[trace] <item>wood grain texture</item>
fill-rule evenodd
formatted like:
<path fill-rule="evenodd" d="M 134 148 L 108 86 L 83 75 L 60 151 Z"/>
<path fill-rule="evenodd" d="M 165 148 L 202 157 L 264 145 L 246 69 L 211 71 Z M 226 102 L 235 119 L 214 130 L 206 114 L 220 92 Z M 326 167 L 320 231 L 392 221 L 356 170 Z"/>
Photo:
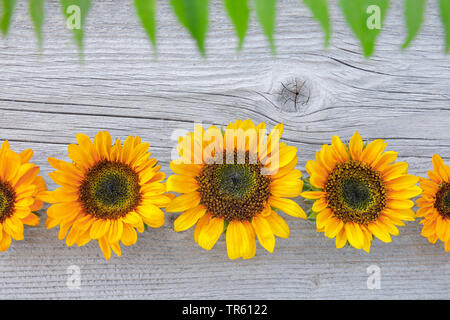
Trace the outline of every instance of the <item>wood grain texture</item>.
<path fill-rule="evenodd" d="M 297 0 L 279 0 L 275 41 L 278 53 L 274 57 L 253 13 L 250 29 L 241 53 L 236 53 L 237 39 L 220 1 L 211 1 L 211 20 L 206 49 L 207 59 L 202 58 L 185 30 L 179 25 L 165 1 L 161 1 L 158 10 L 158 57 L 154 60 L 151 46 L 138 21 L 130 1 L 96 0 L 87 18 L 84 63 L 80 65 L 76 47 L 62 17 L 59 1 L 51 0 L 46 3 L 47 14 L 44 29 L 44 49 L 40 55 L 28 15 L 26 2 L 20 0 L 8 38 L 0 41 L 0 140 L 9 139 L 14 150 L 35 149 L 34 161 L 40 166 L 50 189 L 56 188 L 49 176 L 48 156 L 67 159 L 67 144 L 75 142 L 75 134 L 81 132 L 93 137 L 98 130 L 107 130 L 115 137 L 124 138 L 130 134 L 139 135 L 151 144 L 151 151 L 161 162 L 163 172 L 170 173 L 168 165 L 178 135 L 193 128 L 194 123 L 224 125 L 238 118 L 266 121 L 270 128 L 280 121 L 285 123 L 284 141 L 299 148 L 299 168 L 303 171 L 305 162 L 336 133 L 347 140 L 357 129 L 365 139 L 382 138 L 388 140 L 388 148 L 399 152 L 399 160 L 409 161 L 411 174 L 424 175 L 431 166 L 431 156 L 438 152 L 448 164 L 450 157 L 450 58 L 444 55 L 444 37 L 436 1 L 429 1 L 424 26 L 418 37 L 406 51 L 400 49 L 405 36 L 401 1 L 393 1 L 373 57 L 369 61 L 363 58 L 358 42 L 352 35 L 334 1 L 331 10 L 333 32 L 330 47 L 323 49 L 323 34 L 307 9 Z M 336 250 L 333 241 L 316 232 L 314 223 L 284 216 L 291 229 L 290 239 L 277 239 L 275 252 L 271 255 L 258 245 L 256 257 L 248 261 L 228 261 L 224 237 L 208 252 L 198 247 L 193 239 L 193 231 L 178 233 L 173 232 L 173 221 L 178 214 L 167 214 L 164 227 L 141 234 L 136 245 L 124 248 L 122 257 L 105 262 L 98 246 L 94 241 L 83 247 L 66 247 L 65 242 L 57 239 L 57 228 L 47 231 L 44 225 L 45 213 L 39 226 L 25 229 L 25 241 L 14 242 L 8 251 L 0 255 L 0 298 L 171 299 L 309 299 L 450 298 L 450 255 L 445 253 L 442 243 L 431 244 L 420 235 L 421 225 L 411 221 L 389 245 L 374 239 L 370 255 L 351 248 Z M 375 264 L 381 268 L 381 290 L 368 290 L 366 267 Z M 71 291 L 67 286 L 67 268 L 72 265 L 81 267 L 81 289 Z"/>

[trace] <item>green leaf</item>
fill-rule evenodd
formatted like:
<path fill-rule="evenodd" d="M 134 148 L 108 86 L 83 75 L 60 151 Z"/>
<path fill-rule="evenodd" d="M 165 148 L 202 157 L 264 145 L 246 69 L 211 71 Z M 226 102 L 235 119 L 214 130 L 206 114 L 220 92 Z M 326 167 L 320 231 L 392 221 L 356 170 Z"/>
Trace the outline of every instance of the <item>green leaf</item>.
<path fill-rule="evenodd" d="M 321 25 L 325 33 L 325 46 L 329 46 L 330 34 L 331 36 L 330 20 L 328 6 L 328 0 L 303 0 L 304 2 L 309 8 L 313 14 L 313 16 Z"/>
<path fill-rule="evenodd" d="M 315 212 L 311 209 L 308 209 L 306 213 L 307 217 L 307 220 L 314 221 L 316 220 L 318 213 L 319 212 Z"/>
<path fill-rule="evenodd" d="M 446 45 L 445 52 L 448 53 L 450 52 L 450 0 L 440 0 L 440 8 L 441 16 L 445 31 L 446 37 Z"/>
<path fill-rule="evenodd" d="M 258 19 L 263 29 L 263 30 L 269 41 L 271 46 L 272 52 L 275 53 L 275 48 L 273 36 L 275 27 L 276 19 L 275 20 L 276 14 L 276 8 L 277 0 L 255 0 L 255 7 Z"/>
<path fill-rule="evenodd" d="M 156 21 L 155 17 L 156 13 L 156 0 L 135 0 L 134 2 L 137 13 L 144 28 L 151 41 L 154 48 L 156 51 Z"/>
<path fill-rule="evenodd" d="M 225 220 L 224 222 L 224 226 L 223 229 L 222 234 L 226 234 L 227 229 L 229 224 L 229 221 Z"/>
<path fill-rule="evenodd" d="M 232 21 L 234 25 L 239 41 L 238 50 L 241 50 L 248 26 L 249 22 L 249 15 L 250 11 L 248 7 L 248 0 L 224 0 L 224 4 L 228 14 Z"/>
<path fill-rule="evenodd" d="M 202 55 L 205 56 L 205 52 L 204 41 L 207 33 L 208 25 L 208 0 L 171 0 L 170 2 L 173 8 L 174 12 L 178 18 L 181 24 L 189 31 L 191 35 L 196 41 L 199 49 Z"/>
<path fill-rule="evenodd" d="M 42 47 L 42 41 L 43 43 L 42 34 L 42 28 L 44 20 L 44 6 L 45 0 L 29 0 L 29 10 L 30 14 L 34 27 L 37 39 L 38 39 L 38 43 L 40 50 Z"/>
<path fill-rule="evenodd" d="M 2 6 L 1 11 L 2 13 L 0 19 L 0 27 L 3 37 L 7 35 L 9 28 L 12 16 L 16 2 L 16 0 L 2 0 Z"/>
<path fill-rule="evenodd" d="M 79 48 L 80 54 L 82 54 L 83 48 L 83 39 L 84 33 L 83 29 L 86 17 L 89 10 L 91 6 L 91 0 L 61 0 L 61 4 L 63 9 L 63 13 L 66 19 L 66 26 L 73 31 L 73 36 Z"/>
<path fill-rule="evenodd" d="M 302 180 L 304 183 L 303 187 L 303 191 L 320 191 L 321 189 L 314 187 L 310 182 L 310 177 L 306 178 L 303 178 Z M 308 200 L 307 198 L 306 200 Z"/>
<path fill-rule="evenodd" d="M 424 12 L 425 10 L 426 0 L 405 0 L 405 18 L 408 35 L 406 40 L 402 47 L 403 48 L 408 47 L 411 41 L 415 38 L 418 33 L 423 22 Z"/>
<path fill-rule="evenodd" d="M 365 57 L 370 57 L 373 53 L 375 45 L 376 39 L 381 29 L 389 4 L 389 0 L 340 0 L 339 4 L 347 21 L 357 38 L 360 40 Z"/>

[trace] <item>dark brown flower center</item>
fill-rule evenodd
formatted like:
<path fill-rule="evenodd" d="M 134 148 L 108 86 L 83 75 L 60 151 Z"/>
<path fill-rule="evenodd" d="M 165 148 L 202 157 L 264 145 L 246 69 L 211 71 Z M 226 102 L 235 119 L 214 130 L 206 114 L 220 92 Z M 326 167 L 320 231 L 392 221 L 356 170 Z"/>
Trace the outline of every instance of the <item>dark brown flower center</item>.
<path fill-rule="evenodd" d="M 0 182 L 0 223 L 1 223 L 7 218 L 11 216 L 14 212 L 14 206 L 16 198 L 16 195 L 13 189 L 8 182 Z"/>
<path fill-rule="evenodd" d="M 446 183 L 444 182 L 440 187 L 437 193 L 436 194 L 436 199 L 434 205 L 434 206 L 441 215 L 442 216 L 446 218 L 450 218 L 450 183 Z"/>
<path fill-rule="evenodd" d="M 116 219 L 125 215 L 129 212 L 134 210 L 139 204 L 141 199 L 140 194 L 139 175 L 127 165 L 119 162 L 104 161 L 95 165 L 87 174 L 80 188 L 80 200 L 83 205 L 86 212 L 98 218 L 105 219 Z"/>
<path fill-rule="evenodd" d="M 245 160 L 240 163 L 237 160 L 237 152 L 235 152 L 234 163 L 226 163 L 225 154 L 223 158 L 223 163 L 218 163 L 206 164 L 199 175 L 196 178 L 200 186 L 199 191 L 201 195 L 201 202 L 214 217 L 223 217 L 226 221 L 243 220 L 251 221 L 252 217 L 263 210 L 270 195 L 269 189 L 271 180 L 269 176 L 261 174 L 263 165 L 256 161 L 250 161 L 250 157 L 248 152 L 245 153 Z"/>
<path fill-rule="evenodd" d="M 381 174 L 373 169 L 367 164 L 357 161 L 351 160 L 344 163 L 338 164 L 330 174 L 324 190 L 327 194 L 327 199 L 329 207 L 333 210 L 335 216 L 345 222 L 354 222 L 360 224 L 367 224 L 377 219 L 380 214 L 386 205 L 386 187 L 382 179 Z"/>

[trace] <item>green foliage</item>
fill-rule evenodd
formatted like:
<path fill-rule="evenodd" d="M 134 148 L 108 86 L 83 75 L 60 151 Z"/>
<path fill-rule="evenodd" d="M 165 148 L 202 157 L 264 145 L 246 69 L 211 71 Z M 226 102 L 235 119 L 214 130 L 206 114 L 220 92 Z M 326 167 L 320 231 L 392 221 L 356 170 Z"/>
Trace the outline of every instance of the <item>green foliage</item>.
<path fill-rule="evenodd" d="M 405 17 L 408 36 L 405 42 L 402 47 L 404 48 L 408 47 L 411 41 L 415 38 L 419 31 L 423 21 L 424 12 L 425 10 L 426 0 L 405 0 Z"/>
<path fill-rule="evenodd" d="M 302 179 L 304 183 L 303 187 L 303 191 L 320 191 L 321 189 L 314 187 L 310 182 L 310 177 Z"/>
<path fill-rule="evenodd" d="M 360 41 L 363 48 L 364 55 L 367 57 L 371 56 L 374 50 L 376 39 L 381 29 L 389 4 L 389 0 L 340 0 L 339 4 L 348 23 L 356 36 Z M 380 17 L 379 26 L 375 26 L 378 12 L 376 12 L 379 10 Z"/>
<path fill-rule="evenodd" d="M 11 21 L 11 19 L 14 9 L 16 2 L 16 0 L 2 0 L 1 14 L 0 21 L 0 27 L 3 37 L 7 35 Z"/>
<path fill-rule="evenodd" d="M 172 5 L 174 12 L 183 26 L 189 31 L 191 35 L 196 41 L 199 49 L 202 55 L 205 56 L 206 54 L 204 45 L 204 41 L 207 33 L 208 25 L 208 0 L 171 0 L 170 3 Z"/>
<path fill-rule="evenodd" d="M 307 220 L 313 221 L 317 221 L 316 220 L 318 213 L 319 212 L 314 212 L 311 208 L 309 209 L 308 209 L 306 213 L 307 217 Z"/>
<path fill-rule="evenodd" d="M 151 41 L 156 53 L 156 17 L 155 19 L 156 13 L 156 0 L 134 0 L 134 4 L 136 9 L 137 14 L 145 30 Z"/>
<path fill-rule="evenodd" d="M 450 0 L 439 0 L 441 16 L 445 31 L 446 37 L 446 44 L 445 49 L 446 53 L 449 53 L 450 49 Z"/>
<path fill-rule="evenodd" d="M 263 30 L 267 37 L 271 46 L 272 52 L 275 53 L 275 46 L 273 38 L 276 20 L 276 8 L 277 0 L 255 0 L 255 7 L 258 19 L 263 29 Z"/>
<path fill-rule="evenodd" d="M 224 0 L 224 5 L 229 16 L 235 28 L 237 35 L 239 39 L 238 51 L 242 49 L 244 39 L 248 28 L 250 11 L 248 5 L 248 0 Z"/>
<path fill-rule="evenodd" d="M 29 0 L 29 10 L 31 19 L 33 23 L 39 47 L 41 50 L 43 41 L 42 36 L 42 28 L 44 20 L 44 6 L 45 0 Z"/>
<path fill-rule="evenodd" d="M 83 39 L 84 33 L 83 28 L 87 14 L 91 6 L 91 0 L 61 0 L 62 9 L 68 26 L 70 25 L 73 32 L 73 36 L 78 46 L 81 54 L 83 47 Z M 79 26 L 74 26 L 78 20 L 79 18 Z M 80 17 L 76 17 L 79 11 Z"/>
<path fill-rule="evenodd" d="M 313 14 L 314 18 L 319 21 L 325 33 L 325 46 L 328 46 L 331 34 L 330 21 L 329 15 L 328 4 L 327 0 L 303 0 L 304 2 L 309 8 Z"/>
<path fill-rule="evenodd" d="M 368 58 L 373 54 L 377 38 L 380 32 L 389 7 L 390 0 L 339 0 L 339 5 L 346 20 L 354 34 L 360 41 L 364 55 Z M 271 50 L 275 54 L 274 32 L 275 34 L 277 0 L 222 0 L 224 7 L 234 27 L 238 40 L 238 50 L 242 49 L 248 28 L 252 8 L 254 9 L 259 23 L 270 44 Z M 170 0 L 170 4 L 178 20 L 187 30 L 195 41 L 201 54 L 206 57 L 205 41 L 209 26 L 209 0 Z M 84 26 L 86 17 L 92 4 L 92 0 L 60 0 L 67 27 L 71 29 L 81 55 L 83 48 Z M 407 33 L 402 48 L 407 48 L 419 33 L 423 24 L 427 0 L 404 0 L 404 19 Z M 157 0 L 133 0 L 137 15 L 156 52 L 157 35 L 156 28 L 156 12 Z M 329 13 L 328 0 L 302 0 L 301 2 L 310 10 L 313 18 L 318 21 L 325 35 L 325 46 L 328 46 L 331 36 L 331 18 Z M 45 0 L 29 0 L 29 11 L 40 49 L 43 41 L 42 32 L 45 14 L 44 9 Z M 7 35 L 17 0 L 0 0 L 0 27 L 3 37 Z M 436 0 L 439 5 L 441 18 L 445 33 L 445 53 L 450 52 L 450 0 Z M 73 28 L 73 24 L 76 19 L 76 11 L 73 6 L 77 7 L 79 13 L 78 28 Z"/>
<path fill-rule="evenodd" d="M 229 221 L 225 220 L 224 221 L 224 227 L 222 233 L 222 234 L 226 234 L 227 229 L 229 224 Z"/>

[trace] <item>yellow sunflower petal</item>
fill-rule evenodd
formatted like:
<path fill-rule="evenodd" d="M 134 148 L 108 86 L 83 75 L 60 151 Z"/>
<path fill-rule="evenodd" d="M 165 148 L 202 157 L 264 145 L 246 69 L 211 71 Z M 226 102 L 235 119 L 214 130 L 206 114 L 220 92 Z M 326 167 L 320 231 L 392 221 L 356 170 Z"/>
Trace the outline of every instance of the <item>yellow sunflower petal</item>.
<path fill-rule="evenodd" d="M 384 242 L 391 242 L 392 240 L 389 233 L 375 221 L 371 223 L 367 226 L 370 231 L 375 236 Z"/>
<path fill-rule="evenodd" d="M 323 197 L 315 201 L 312 207 L 312 210 L 315 212 L 320 212 L 326 208 L 327 208 L 328 204 L 327 200 Z"/>
<path fill-rule="evenodd" d="M 322 191 L 309 191 L 305 192 L 302 192 L 301 195 L 303 198 L 308 199 L 314 200 L 319 199 L 326 196 L 327 193 Z"/>
<path fill-rule="evenodd" d="M 348 151 L 347 147 L 346 146 L 337 135 L 336 135 L 332 137 L 332 147 L 334 151 L 335 156 L 340 163 L 341 161 L 341 163 L 349 160 Z"/>
<path fill-rule="evenodd" d="M 9 149 L 5 149 L 4 151 L 0 153 L 0 178 L 4 181 L 10 181 L 14 179 L 16 175 L 19 170 L 21 164 L 21 160 L 20 156 L 16 153 Z"/>
<path fill-rule="evenodd" d="M 336 248 L 338 249 L 343 247 L 347 242 L 347 238 L 345 228 L 341 228 L 341 229 L 337 235 L 336 236 L 336 241 L 335 239 L 336 244 Z"/>
<path fill-rule="evenodd" d="M 198 176 L 201 172 L 202 166 L 197 164 L 184 164 L 181 160 L 175 161 L 171 161 L 170 163 L 170 167 L 171 169 L 175 174 L 187 176 L 194 177 Z"/>
<path fill-rule="evenodd" d="M 192 227 L 205 213 L 206 212 L 206 208 L 200 205 L 200 206 L 195 207 L 188 210 L 181 214 L 174 222 L 174 230 L 177 232 L 186 230 Z"/>
<path fill-rule="evenodd" d="M 381 172 L 385 170 L 389 165 L 397 159 L 398 153 L 399 152 L 390 151 L 388 151 L 383 154 L 379 155 L 377 159 L 372 163 L 373 168 Z"/>
<path fill-rule="evenodd" d="M 357 132 L 355 132 L 355 133 L 351 139 L 350 138 L 349 147 L 349 152 L 353 160 L 360 160 L 361 155 L 363 150 L 363 141 L 359 133 Z"/>
<path fill-rule="evenodd" d="M 148 204 L 144 205 L 141 205 L 141 206 L 137 208 L 136 212 L 141 215 L 144 222 L 144 223 L 153 228 L 157 228 L 161 227 L 164 223 L 164 214 L 162 210 L 158 207 L 152 204 Z"/>
<path fill-rule="evenodd" d="M 194 207 L 198 205 L 200 201 L 200 194 L 197 192 L 192 192 L 180 196 L 174 199 L 166 209 L 167 212 L 180 212 Z"/>
<path fill-rule="evenodd" d="M 405 175 L 406 175 L 408 166 L 409 166 L 408 163 L 404 162 L 398 162 L 393 164 L 386 167 L 387 168 L 382 171 L 382 176 L 384 181 L 389 181 Z"/>
<path fill-rule="evenodd" d="M 90 237 L 93 239 L 99 239 L 105 235 L 108 232 L 111 225 L 111 220 L 105 219 L 94 220 L 90 229 Z"/>
<path fill-rule="evenodd" d="M 414 186 L 419 180 L 417 176 L 409 175 L 405 175 L 386 182 L 386 185 L 389 189 L 394 190 L 400 190 Z"/>
<path fill-rule="evenodd" d="M 281 210 L 287 214 L 292 216 L 301 218 L 306 219 L 306 215 L 303 209 L 294 201 L 290 199 L 276 197 L 272 195 L 269 199 L 269 204 L 273 207 Z"/>
<path fill-rule="evenodd" d="M 75 243 L 78 238 L 79 234 L 79 230 L 74 228 L 71 228 L 67 235 L 66 240 L 66 244 L 69 248 L 70 247 Z"/>
<path fill-rule="evenodd" d="M 414 202 L 413 201 L 404 199 L 400 200 L 394 199 L 390 199 L 392 200 L 388 200 L 386 206 L 388 207 L 386 208 L 397 209 L 409 209 L 413 207 L 414 206 Z"/>
<path fill-rule="evenodd" d="M 447 174 L 447 170 L 444 168 L 446 167 L 442 159 L 439 155 L 435 154 L 434 154 L 432 158 L 433 168 L 435 172 L 439 175 L 442 181 L 448 182 L 450 181 L 450 177 Z"/>
<path fill-rule="evenodd" d="M 166 184 L 167 186 L 167 191 L 171 191 L 181 193 L 188 193 L 196 191 L 199 187 L 199 185 L 197 181 L 193 178 L 185 176 L 177 175 L 171 175 L 168 179 Z"/>
<path fill-rule="evenodd" d="M 422 193 L 422 189 L 420 187 L 416 186 L 412 186 L 412 187 L 397 191 L 392 191 L 388 192 L 388 198 L 391 199 L 395 199 L 399 200 L 403 199 L 407 199 L 415 197 L 421 194 Z"/>
<path fill-rule="evenodd" d="M 272 210 L 270 215 L 266 216 L 265 218 L 266 220 L 269 224 L 273 233 L 277 236 L 281 238 L 288 238 L 290 233 L 289 227 L 282 217 L 279 216 L 276 212 Z"/>
<path fill-rule="evenodd" d="M 354 247 L 358 249 L 361 249 L 364 243 L 363 236 L 362 232 L 358 225 L 352 222 L 348 222 L 344 224 L 344 226 L 347 238 L 350 244 Z"/>
<path fill-rule="evenodd" d="M 80 233 L 76 241 L 77 246 L 80 247 L 85 245 L 90 242 L 91 238 L 89 235 L 89 230 L 87 230 L 85 231 Z"/>
<path fill-rule="evenodd" d="M 379 139 L 373 141 L 366 146 L 362 152 L 360 160 L 365 163 L 372 164 L 384 150 L 386 148 L 387 144 L 384 140 Z"/>
<path fill-rule="evenodd" d="M 119 242 L 115 242 L 117 243 L 111 243 L 111 247 L 114 252 L 115 252 L 118 257 L 122 256 L 121 255 L 121 250 Z"/>
<path fill-rule="evenodd" d="M 0 241 L 0 250 L 1 252 L 5 251 L 9 248 L 12 241 L 12 240 L 11 236 L 4 231 L 3 230 L 3 235 Z"/>
<path fill-rule="evenodd" d="M 197 242 L 199 246 L 207 250 L 212 249 L 222 233 L 224 229 L 224 220 L 221 218 L 210 218 L 207 224 L 203 226 L 198 236 Z"/>
<path fill-rule="evenodd" d="M 239 221 L 231 221 L 228 226 L 227 228 L 226 237 L 227 251 L 229 259 L 233 260 L 238 258 L 241 257 L 241 248 L 243 244 L 243 239 L 241 226 L 241 222 Z"/>
<path fill-rule="evenodd" d="M 111 226 L 110 226 L 108 234 L 104 236 L 108 236 L 108 240 L 110 244 L 118 242 L 121 238 L 123 233 L 123 224 L 122 220 L 119 219 L 115 220 L 111 220 Z"/>
<path fill-rule="evenodd" d="M 340 231 L 343 228 L 344 224 L 342 221 L 342 220 L 335 218 L 331 218 L 325 226 L 325 236 L 329 238 L 334 238 Z"/>
<path fill-rule="evenodd" d="M 243 221 L 242 224 L 248 240 L 249 245 L 247 251 L 242 253 L 242 256 L 244 260 L 253 258 L 256 252 L 256 251 L 255 231 L 251 223 L 247 221 Z"/>
<path fill-rule="evenodd" d="M 33 167 L 23 173 L 23 175 L 19 178 L 17 180 L 14 184 L 14 186 L 27 185 L 31 184 L 35 181 L 40 170 L 40 168 L 38 167 Z"/>
<path fill-rule="evenodd" d="M 433 220 L 428 223 L 424 223 L 424 225 L 421 234 L 423 235 L 421 236 L 428 237 L 434 235 L 436 235 L 436 220 Z"/>
<path fill-rule="evenodd" d="M 316 224 L 317 228 L 321 228 L 320 229 L 325 227 L 329 220 L 331 218 L 334 216 L 332 210 L 328 208 L 326 208 L 317 215 L 316 220 Z"/>
<path fill-rule="evenodd" d="M 111 248 L 109 244 L 107 238 L 106 240 L 106 236 L 103 237 L 99 239 L 98 240 L 99 245 L 104 255 L 105 260 L 110 260 L 111 254 Z"/>
<path fill-rule="evenodd" d="M 112 139 L 110 135 L 107 131 L 101 131 L 100 133 L 99 131 L 95 137 L 94 143 L 95 147 L 100 159 L 105 160 L 110 160 L 110 156 L 112 145 Z"/>
<path fill-rule="evenodd" d="M 363 247 L 362 249 L 368 253 L 370 252 L 372 237 L 370 233 L 370 231 L 368 231 L 366 227 L 364 227 L 360 226 L 363 233 L 364 242 Z"/>
<path fill-rule="evenodd" d="M 273 196 L 278 197 L 287 197 L 291 198 L 299 196 L 301 194 L 303 185 L 300 181 L 292 182 L 288 181 L 286 182 L 282 179 L 280 180 L 276 180 L 271 183 L 270 187 L 270 191 Z"/>
<path fill-rule="evenodd" d="M 5 231 L 16 240 L 22 240 L 24 239 L 23 230 L 24 230 L 22 221 L 13 215 L 7 218 L 3 221 L 3 227 L 4 231 Z"/>
<path fill-rule="evenodd" d="M 254 217 L 253 218 L 251 223 L 255 231 L 259 241 L 264 248 L 268 251 L 272 253 L 274 249 L 275 245 L 275 238 L 269 223 L 264 217 L 258 215 Z"/>
<path fill-rule="evenodd" d="M 32 213 L 22 219 L 22 223 L 28 225 L 35 226 L 39 224 L 40 218 L 36 215 Z"/>
<path fill-rule="evenodd" d="M 122 236 L 121 241 L 125 246 L 129 246 L 135 244 L 137 241 L 137 234 L 135 229 L 130 225 L 126 223 L 124 223 L 123 233 Z"/>
<path fill-rule="evenodd" d="M 30 161 L 33 155 L 33 150 L 31 149 L 27 149 L 23 151 L 19 154 L 19 155 L 21 159 L 21 163 L 23 164 L 26 163 Z"/>
<path fill-rule="evenodd" d="M 284 177 L 294 169 L 298 162 L 298 158 L 296 155 L 291 161 L 291 162 L 287 164 L 283 167 L 280 167 L 278 171 L 270 177 L 274 180 L 279 179 L 280 179 Z"/>

